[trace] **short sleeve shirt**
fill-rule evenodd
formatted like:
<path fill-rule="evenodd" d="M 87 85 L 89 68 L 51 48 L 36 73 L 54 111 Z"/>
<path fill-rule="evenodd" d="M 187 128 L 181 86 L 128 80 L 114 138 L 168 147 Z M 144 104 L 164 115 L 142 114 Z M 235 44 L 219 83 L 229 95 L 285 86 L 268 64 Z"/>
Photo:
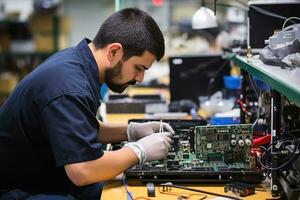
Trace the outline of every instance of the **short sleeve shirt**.
<path fill-rule="evenodd" d="M 37 67 L 20 82 L 0 110 L 0 189 L 9 189 L 14 188 L 44 191 L 62 191 L 66 192 L 74 186 L 68 178 L 64 169 L 64 165 L 98 159 L 103 155 L 101 144 L 97 140 L 99 129 L 99 124 L 95 116 L 100 103 L 99 98 L 99 90 L 101 86 L 99 82 L 99 74 L 97 65 L 92 53 L 88 46 L 89 40 L 84 38 L 77 46 L 65 49 L 53 55 Z"/>

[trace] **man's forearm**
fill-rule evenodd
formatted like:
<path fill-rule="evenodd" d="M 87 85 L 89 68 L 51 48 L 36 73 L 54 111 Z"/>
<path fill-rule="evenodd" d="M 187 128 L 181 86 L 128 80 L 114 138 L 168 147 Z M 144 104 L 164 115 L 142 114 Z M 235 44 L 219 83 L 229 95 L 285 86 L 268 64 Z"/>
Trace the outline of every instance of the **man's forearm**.
<path fill-rule="evenodd" d="M 95 160 L 78 163 L 71 164 L 64 166 L 68 176 L 75 185 L 80 186 L 86 185 L 102 181 L 108 180 L 118 175 L 124 171 L 128 168 L 138 163 L 138 159 L 135 153 L 129 148 L 126 147 L 116 151 L 106 151 L 103 156 Z"/>
<path fill-rule="evenodd" d="M 98 140 L 103 144 L 112 143 L 116 143 L 127 140 L 127 133 L 126 135 L 127 129 L 127 125 L 125 124 L 121 125 L 117 125 L 100 122 L 100 129 L 98 135 Z"/>

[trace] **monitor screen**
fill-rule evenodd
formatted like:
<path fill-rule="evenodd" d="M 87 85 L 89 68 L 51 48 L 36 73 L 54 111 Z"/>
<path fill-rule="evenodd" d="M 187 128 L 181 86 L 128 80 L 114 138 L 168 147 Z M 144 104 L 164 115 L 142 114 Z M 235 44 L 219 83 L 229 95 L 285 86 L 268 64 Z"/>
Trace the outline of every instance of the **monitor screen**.
<path fill-rule="evenodd" d="M 249 34 L 250 46 L 253 48 L 262 48 L 266 46 L 265 42 L 263 42 L 273 35 L 274 31 L 283 29 L 281 28 L 285 20 L 290 17 L 300 17 L 300 0 L 286 0 L 281 2 L 275 1 L 269 1 L 271 2 L 263 1 L 254 1 L 249 3 L 249 10 L 248 14 L 249 18 Z M 286 25 L 290 25 L 293 23 L 300 23 L 300 20 L 292 20 Z"/>
<path fill-rule="evenodd" d="M 171 101 L 187 99 L 194 101 L 199 106 L 198 97 L 201 96 L 207 96 L 212 94 L 218 90 L 221 90 L 223 87 L 223 75 L 229 75 L 230 71 L 230 65 L 228 60 L 223 59 L 221 54 L 208 54 L 210 55 L 187 56 L 179 56 L 169 57 L 170 77 L 170 85 Z"/>

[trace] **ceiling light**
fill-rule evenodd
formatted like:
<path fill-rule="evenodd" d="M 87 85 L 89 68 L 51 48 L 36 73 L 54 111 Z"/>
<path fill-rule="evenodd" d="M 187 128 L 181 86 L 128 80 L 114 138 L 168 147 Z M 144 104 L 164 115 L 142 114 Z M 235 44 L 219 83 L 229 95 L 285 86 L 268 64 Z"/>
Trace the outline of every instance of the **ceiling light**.
<path fill-rule="evenodd" d="M 211 9 L 202 6 L 202 7 L 193 14 L 192 21 L 192 25 L 193 29 L 200 29 L 213 28 L 218 26 L 216 17 Z"/>

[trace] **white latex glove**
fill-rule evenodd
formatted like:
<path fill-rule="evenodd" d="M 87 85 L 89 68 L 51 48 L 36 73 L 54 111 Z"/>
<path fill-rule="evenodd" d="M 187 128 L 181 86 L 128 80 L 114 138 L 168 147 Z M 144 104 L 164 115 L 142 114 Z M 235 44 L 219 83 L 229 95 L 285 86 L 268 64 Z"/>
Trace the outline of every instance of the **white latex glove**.
<path fill-rule="evenodd" d="M 171 138 L 172 134 L 168 132 L 165 132 L 161 133 L 156 133 L 145 137 L 141 139 L 136 142 L 129 142 L 123 146 L 128 147 L 132 149 L 136 154 L 139 159 L 139 163 L 142 164 L 148 161 L 158 160 L 162 159 L 166 157 L 173 142 Z"/>
<path fill-rule="evenodd" d="M 157 121 L 154 121 L 150 122 L 140 123 L 132 122 L 128 124 L 127 133 L 127 137 L 129 142 L 134 141 L 136 141 L 146 136 L 150 135 L 154 133 L 158 133 L 159 131 L 161 122 Z M 163 131 L 161 132 L 170 132 L 173 136 L 175 133 L 173 129 L 168 123 L 162 122 Z"/>

